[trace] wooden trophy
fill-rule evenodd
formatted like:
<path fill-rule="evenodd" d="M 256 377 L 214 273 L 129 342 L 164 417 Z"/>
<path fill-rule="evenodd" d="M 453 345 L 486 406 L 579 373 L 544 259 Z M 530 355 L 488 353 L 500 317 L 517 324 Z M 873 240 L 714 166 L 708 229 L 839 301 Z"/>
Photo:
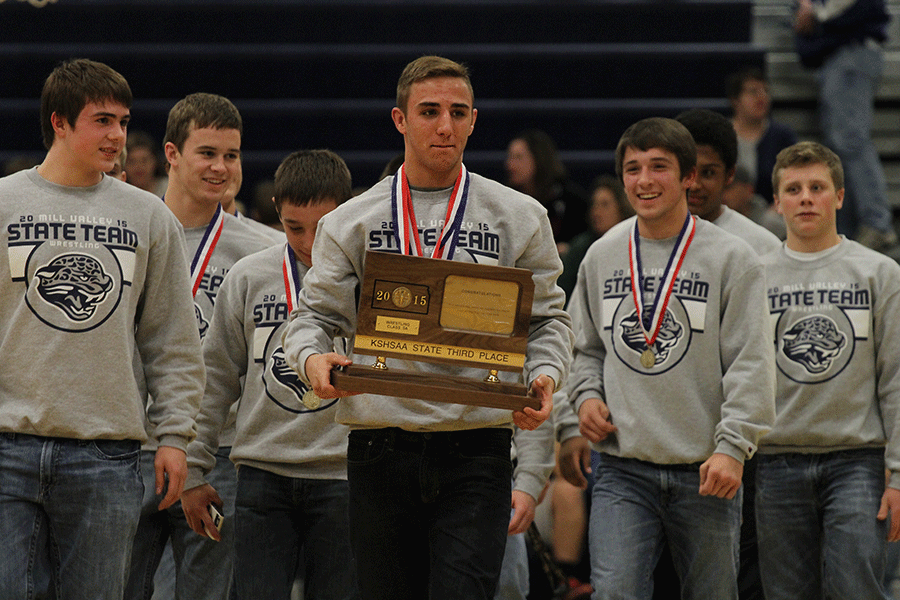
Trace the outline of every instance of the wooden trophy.
<path fill-rule="evenodd" d="M 377 357 L 373 365 L 353 365 L 332 370 L 332 385 L 341 390 L 515 410 L 528 406 L 539 410 L 540 399 L 528 395 L 525 384 L 504 382 L 497 377 L 499 371 L 523 372 L 534 290 L 532 275 L 529 270 L 368 251 L 365 258 L 364 273 L 360 294 L 354 352 Z M 482 368 L 485 376 L 478 378 L 434 374 L 395 369 L 388 364 L 389 358 Z"/>

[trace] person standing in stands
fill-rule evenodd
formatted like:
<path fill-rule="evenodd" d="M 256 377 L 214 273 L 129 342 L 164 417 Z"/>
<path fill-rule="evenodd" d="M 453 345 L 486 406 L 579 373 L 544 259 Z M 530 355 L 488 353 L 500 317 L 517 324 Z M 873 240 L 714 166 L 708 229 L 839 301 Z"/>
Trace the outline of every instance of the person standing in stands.
<path fill-rule="evenodd" d="M 838 231 L 855 239 L 865 246 L 880 251 L 892 249 L 898 242 L 887 197 L 886 181 L 880 158 L 871 136 L 875 97 L 882 74 L 884 62 L 883 45 L 887 37 L 887 28 L 890 18 L 883 0 L 799 0 L 795 14 L 796 48 L 803 65 L 815 70 L 819 91 L 819 113 L 824 142 L 841 158 L 846 178 L 844 208 L 838 212 Z"/>
<path fill-rule="evenodd" d="M 771 98 L 769 84 L 761 68 L 752 66 L 731 74 L 726 81 L 726 90 L 733 112 L 732 123 L 738 139 L 737 165 L 744 168 L 749 175 L 756 191 L 769 206 L 773 201 L 773 191 L 771 187 L 771 172 L 775 162 L 775 157 L 780 150 L 797 142 L 796 133 L 788 126 L 771 118 Z"/>
<path fill-rule="evenodd" d="M 565 167 L 559 158 L 555 142 L 546 132 L 536 129 L 529 129 L 519 133 L 508 145 L 505 165 L 509 186 L 536 199 L 547 209 L 555 239 L 561 255 L 565 254 L 572 238 L 587 229 L 587 194 L 569 178 Z"/>

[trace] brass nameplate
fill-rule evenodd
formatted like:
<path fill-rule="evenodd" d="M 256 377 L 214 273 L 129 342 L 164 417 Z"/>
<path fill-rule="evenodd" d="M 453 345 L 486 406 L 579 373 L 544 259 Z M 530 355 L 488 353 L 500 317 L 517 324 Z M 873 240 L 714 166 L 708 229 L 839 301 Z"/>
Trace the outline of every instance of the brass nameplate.
<path fill-rule="evenodd" d="M 377 355 L 384 355 L 389 352 L 407 355 L 406 359 L 441 358 L 477 363 L 473 366 L 488 365 L 495 370 L 504 367 L 514 367 L 521 369 L 524 365 L 525 355 L 491 350 L 480 350 L 447 345 L 400 340 L 388 338 L 357 335 L 355 343 L 355 352 Z"/>
<path fill-rule="evenodd" d="M 419 334 L 419 321 L 417 320 L 378 315 L 376 319 L 376 331 L 388 333 L 414 336 Z"/>
<path fill-rule="evenodd" d="M 442 327 L 454 330 L 509 335 L 513 332 L 520 289 L 517 282 L 448 275 L 445 281 L 444 295 L 440 321 Z"/>

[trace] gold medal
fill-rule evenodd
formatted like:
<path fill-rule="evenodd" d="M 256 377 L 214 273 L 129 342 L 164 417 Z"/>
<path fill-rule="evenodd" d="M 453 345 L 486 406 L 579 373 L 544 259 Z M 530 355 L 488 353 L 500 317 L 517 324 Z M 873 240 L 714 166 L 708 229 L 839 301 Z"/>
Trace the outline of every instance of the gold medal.
<path fill-rule="evenodd" d="M 321 398 L 318 397 L 312 389 L 305 392 L 302 398 L 302 402 L 304 406 L 311 410 L 315 410 L 319 408 L 321 404 Z"/>
<path fill-rule="evenodd" d="M 656 361 L 656 357 L 652 350 L 648 348 L 641 354 L 640 361 L 643 367 L 648 369 L 654 366 Z"/>

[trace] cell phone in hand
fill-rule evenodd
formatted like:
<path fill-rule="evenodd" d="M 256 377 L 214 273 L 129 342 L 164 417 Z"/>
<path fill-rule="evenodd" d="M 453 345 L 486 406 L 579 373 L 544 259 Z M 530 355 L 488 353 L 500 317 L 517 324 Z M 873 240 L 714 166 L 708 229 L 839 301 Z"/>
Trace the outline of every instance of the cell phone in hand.
<path fill-rule="evenodd" d="M 213 520 L 213 523 L 217 531 L 221 531 L 224 519 L 223 515 L 219 511 L 212 503 L 208 507 L 208 511 Z M 204 528 L 208 537 L 214 539 L 208 528 L 204 523 Z"/>

